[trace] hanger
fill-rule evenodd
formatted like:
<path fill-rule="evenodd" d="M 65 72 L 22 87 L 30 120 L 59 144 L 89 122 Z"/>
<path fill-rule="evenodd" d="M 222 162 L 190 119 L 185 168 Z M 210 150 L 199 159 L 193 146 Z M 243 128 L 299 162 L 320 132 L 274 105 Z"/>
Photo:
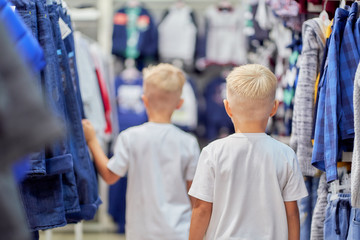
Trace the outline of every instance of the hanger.
<path fill-rule="evenodd" d="M 319 16 L 320 20 L 324 23 L 325 26 L 328 26 L 330 23 L 330 21 L 328 13 L 326 11 L 326 7 L 328 0 L 325 0 L 324 7 L 323 5 L 323 10 L 321 12 Z"/>
<path fill-rule="evenodd" d="M 185 5 L 185 1 L 183 0 L 176 0 L 175 7 L 176 5 L 176 8 L 180 9 L 184 7 Z"/>
<path fill-rule="evenodd" d="M 183 70 L 184 63 L 183 62 L 181 59 L 175 59 L 172 61 L 172 65 L 173 65 L 178 68 L 182 70 Z"/>
<path fill-rule="evenodd" d="M 340 8 L 345 8 L 346 4 L 346 0 L 341 0 L 340 4 Z"/>
<path fill-rule="evenodd" d="M 137 7 L 141 4 L 140 3 L 138 0 L 131 0 L 127 1 L 127 6 L 132 8 Z"/>
<path fill-rule="evenodd" d="M 219 11 L 225 11 L 229 12 L 233 10 L 233 7 L 230 1 L 226 0 L 221 0 L 219 1 L 217 6 Z"/>
<path fill-rule="evenodd" d="M 350 174 L 347 173 L 347 168 L 345 167 L 340 167 L 342 168 L 337 168 L 339 178 L 330 183 L 329 193 L 330 191 L 331 193 L 331 200 L 334 200 L 338 198 L 338 194 L 341 193 L 350 193 L 351 191 L 351 178 Z M 338 180 L 341 179 L 341 183 L 340 185 L 340 180 Z"/>
<path fill-rule="evenodd" d="M 131 58 L 129 58 L 124 61 L 125 69 L 121 74 L 123 79 L 130 82 L 137 79 L 140 75 L 140 71 L 136 68 L 135 64 L 135 60 Z"/>

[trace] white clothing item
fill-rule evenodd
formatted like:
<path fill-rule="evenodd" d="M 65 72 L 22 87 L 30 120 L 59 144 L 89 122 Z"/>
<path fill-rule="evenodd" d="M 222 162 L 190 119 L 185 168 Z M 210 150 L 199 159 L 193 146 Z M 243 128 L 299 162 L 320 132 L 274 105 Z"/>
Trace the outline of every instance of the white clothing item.
<path fill-rule="evenodd" d="M 109 162 L 107 166 L 111 171 L 120 176 L 124 176 L 128 171 L 128 178 L 126 198 L 126 239 L 133 240 L 156 240 L 160 239 L 183 240 L 188 239 L 191 214 L 191 205 L 187 192 L 186 181 L 191 181 L 195 173 L 199 152 L 199 147 L 196 138 L 171 124 L 148 122 L 139 126 L 129 128 L 120 133 L 115 146 L 114 155 Z"/>
<path fill-rule="evenodd" d="M 247 47 L 244 32 L 243 34 L 244 24 L 244 14 L 242 8 L 237 7 L 230 11 L 220 11 L 216 6 L 212 6 L 207 9 L 205 14 L 207 25 L 208 25 L 206 43 L 206 61 L 211 63 L 224 64 L 228 64 L 232 63 L 238 65 L 246 63 L 247 59 Z"/>
<path fill-rule="evenodd" d="M 294 98 L 292 129 L 290 141 L 290 145 L 296 152 L 301 169 L 304 176 L 315 176 L 317 170 L 311 163 L 313 148 L 311 141 L 311 137 L 313 128 L 314 98 L 315 83 L 318 75 L 323 57 L 325 42 L 325 32 L 323 32 L 319 21 L 315 19 L 309 19 L 303 23 L 302 38 L 303 45 L 302 49 L 301 58 L 298 59 L 298 63 L 300 64 L 298 76 L 298 81 Z"/>
<path fill-rule="evenodd" d="M 190 7 L 186 6 L 180 8 L 175 6 L 174 6 L 169 9 L 169 12 L 160 24 L 158 28 L 159 36 L 159 54 L 162 59 L 180 59 L 187 63 L 192 63 L 194 58 L 197 33 L 197 29 L 191 15 L 192 11 Z"/>
<path fill-rule="evenodd" d="M 273 24 L 272 32 L 271 30 L 270 35 L 270 39 L 274 41 L 277 47 L 278 52 L 278 56 L 280 56 L 285 59 L 289 58 L 292 52 L 291 51 L 287 46 L 291 44 L 293 39 L 292 38 L 292 31 L 284 26 L 280 20 L 278 19 L 277 18 Z"/>
<path fill-rule="evenodd" d="M 352 207 L 356 208 L 360 208 L 360 152 L 359 154 L 360 148 L 360 92 L 360 65 L 359 63 L 356 73 L 354 81 L 354 93 L 353 97 L 354 115 L 354 123 L 355 131 L 354 148 L 352 161 L 351 174 L 351 203 Z"/>
<path fill-rule="evenodd" d="M 108 137 L 105 136 L 106 123 L 103 102 L 100 92 L 99 87 L 98 80 L 96 75 L 94 62 L 90 51 L 91 45 L 88 39 L 79 32 L 75 32 L 74 35 L 76 55 L 76 60 L 78 71 L 80 90 L 82 98 L 84 108 L 84 112 L 86 117 L 93 125 L 95 130 L 101 146 L 103 150 L 106 150 L 106 145 Z"/>
<path fill-rule="evenodd" d="M 190 83 L 189 82 L 185 82 L 183 89 L 181 98 L 185 100 L 181 108 L 175 111 L 174 112 L 171 119 L 172 123 L 182 127 L 186 127 L 190 129 L 191 130 L 195 130 L 197 126 L 198 121 L 197 102 L 195 94 L 193 89 Z"/>
<path fill-rule="evenodd" d="M 198 165 L 192 186 L 189 192 L 190 195 L 201 200 L 213 203 L 212 214 L 205 239 L 252 239 L 261 240 L 266 239 L 277 240 L 288 239 L 287 221 L 284 201 L 295 201 L 307 196 L 307 190 L 294 152 L 291 148 L 263 133 L 236 133 L 224 138 L 213 142 L 203 149 L 200 156 Z"/>

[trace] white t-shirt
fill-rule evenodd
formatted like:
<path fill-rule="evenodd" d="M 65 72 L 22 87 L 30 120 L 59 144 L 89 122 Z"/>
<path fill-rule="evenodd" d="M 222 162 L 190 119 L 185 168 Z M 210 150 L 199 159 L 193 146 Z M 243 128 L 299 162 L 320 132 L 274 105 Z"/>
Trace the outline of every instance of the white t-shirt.
<path fill-rule="evenodd" d="M 126 239 L 131 240 L 159 240 L 163 239 L 180 240 L 188 239 L 191 214 L 191 205 L 187 192 L 186 181 L 192 180 L 194 176 L 199 155 L 199 146 L 195 137 L 183 131 L 171 124 L 167 124 L 148 122 L 139 126 L 133 127 L 121 132 L 117 140 L 114 151 L 114 155 L 109 162 L 107 166 L 111 171 L 120 176 L 124 176 L 128 171 L 128 177 L 126 199 Z"/>
<path fill-rule="evenodd" d="M 288 229 L 284 201 L 296 201 L 308 195 L 301 172 L 294 151 L 286 145 L 277 141 L 264 133 L 236 133 L 225 138 L 213 142 L 202 150 L 195 176 L 189 194 L 201 200 L 213 203 L 212 214 L 205 238 L 211 240 L 234 239 L 279 240 L 288 240 Z"/>

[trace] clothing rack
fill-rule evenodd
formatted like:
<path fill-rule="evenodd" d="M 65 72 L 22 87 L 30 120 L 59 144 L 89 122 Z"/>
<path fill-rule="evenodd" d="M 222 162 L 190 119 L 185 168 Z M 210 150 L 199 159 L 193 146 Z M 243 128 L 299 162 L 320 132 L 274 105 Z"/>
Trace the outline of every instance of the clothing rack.
<path fill-rule="evenodd" d="M 76 224 L 74 228 L 75 236 L 75 240 L 83 240 L 83 222 L 80 222 Z M 53 238 L 53 230 L 51 229 L 45 231 L 45 240 L 52 240 Z"/>

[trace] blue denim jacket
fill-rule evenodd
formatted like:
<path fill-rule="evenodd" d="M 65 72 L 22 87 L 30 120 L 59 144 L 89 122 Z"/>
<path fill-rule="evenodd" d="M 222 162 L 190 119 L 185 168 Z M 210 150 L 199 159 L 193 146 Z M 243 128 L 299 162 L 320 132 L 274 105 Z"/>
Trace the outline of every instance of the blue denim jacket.
<path fill-rule="evenodd" d="M 13 0 L 17 10 L 30 26 L 44 51 L 47 64 L 40 78 L 41 86 L 50 106 L 57 117 L 66 123 L 67 131 L 67 138 L 63 141 L 46 147 L 39 162 L 44 163 L 42 167 L 43 171 L 42 176 L 32 174 L 20 186 L 23 202 L 27 213 L 29 226 L 33 230 L 40 230 L 62 226 L 68 223 L 78 222 L 83 219 L 92 219 L 101 201 L 98 196 L 97 181 L 94 168 L 90 160 L 82 130 L 81 121 L 80 102 L 75 92 L 76 88 L 76 80 L 72 76 L 68 58 L 74 50 L 70 46 L 67 50 L 61 35 L 59 25 L 59 14 L 62 9 L 59 5 L 46 6 L 46 0 Z M 39 170 L 36 166 L 32 170 Z"/>

